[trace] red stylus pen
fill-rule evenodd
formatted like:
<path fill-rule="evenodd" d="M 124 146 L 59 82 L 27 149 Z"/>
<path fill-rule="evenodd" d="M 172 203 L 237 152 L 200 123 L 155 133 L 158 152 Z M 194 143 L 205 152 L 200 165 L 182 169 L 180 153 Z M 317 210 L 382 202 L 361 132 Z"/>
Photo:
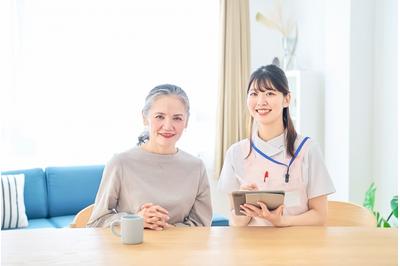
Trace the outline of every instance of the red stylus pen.
<path fill-rule="evenodd" d="M 270 177 L 269 176 L 269 174 L 267 170 L 264 175 L 264 184 L 266 182 L 266 178 Z"/>

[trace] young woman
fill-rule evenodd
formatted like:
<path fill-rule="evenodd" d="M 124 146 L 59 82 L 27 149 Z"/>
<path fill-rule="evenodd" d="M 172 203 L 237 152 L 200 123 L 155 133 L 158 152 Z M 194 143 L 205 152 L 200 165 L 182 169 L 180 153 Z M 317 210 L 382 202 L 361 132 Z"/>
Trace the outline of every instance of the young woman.
<path fill-rule="evenodd" d="M 251 76 L 247 90 L 247 106 L 252 118 L 251 123 L 252 131 L 249 138 L 234 144 L 228 149 L 219 181 L 219 189 L 229 195 L 234 190 L 267 190 L 271 191 L 280 190 L 285 192 L 285 203 L 271 212 L 263 202 L 258 202 L 258 206 L 247 204 L 241 205 L 241 212 L 244 216 L 237 215 L 232 211 L 230 224 L 235 226 L 258 225 L 286 226 L 299 225 L 323 225 L 326 219 L 327 211 L 327 195 L 336 192 L 323 161 L 322 155 L 316 143 L 311 139 L 298 135 L 294 127 L 289 113 L 290 95 L 287 78 L 282 70 L 273 64 L 258 68 Z"/>
<path fill-rule="evenodd" d="M 128 213 L 144 216 L 144 227 L 156 230 L 162 230 L 170 226 L 211 226 L 212 211 L 209 185 L 205 167 L 201 160 L 177 148 L 176 144 L 187 125 L 189 116 L 189 103 L 186 93 L 179 87 L 167 84 L 153 88 L 146 98 L 145 105 L 142 112 L 144 125 L 149 128 L 139 138 L 138 146 L 125 152 L 115 155 L 106 166 L 96 198 L 92 215 L 87 227 L 102 227 L 109 226 L 111 222 Z"/>

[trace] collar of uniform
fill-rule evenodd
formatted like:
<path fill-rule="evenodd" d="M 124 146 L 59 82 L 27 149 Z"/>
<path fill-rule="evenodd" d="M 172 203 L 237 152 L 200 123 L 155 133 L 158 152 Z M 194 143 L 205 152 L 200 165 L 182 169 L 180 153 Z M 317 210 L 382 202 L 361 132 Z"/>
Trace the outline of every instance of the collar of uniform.
<path fill-rule="evenodd" d="M 285 144 L 284 146 L 285 140 L 285 134 L 283 133 L 280 135 L 268 141 L 266 141 L 262 140 L 258 135 L 258 131 L 257 133 L 253 135 L 253 141 L 256 147 L 261 150 L 267 155 L 271 157 L 280 153 L 284 151 L 285 149 Z"/>

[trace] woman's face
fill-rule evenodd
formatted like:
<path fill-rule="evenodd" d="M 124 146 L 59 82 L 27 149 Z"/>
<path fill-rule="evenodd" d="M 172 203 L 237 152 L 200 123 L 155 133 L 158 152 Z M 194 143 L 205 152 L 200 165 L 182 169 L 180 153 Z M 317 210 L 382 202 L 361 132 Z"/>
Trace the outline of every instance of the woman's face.
<path fill-rule="evenodd" d="M 247 96 L 247 106 L 251 115 L 258 124 L 263 125 L 274 125 L 277 123 L 283 123 L 282 118 L 283 108 L 288 107 L 290 100 L 290 93 L 285 96 L 275 88 L 273 86 L 270 81 L 266 83 L 270 85 L 266 88 L 262 88 L 263 92 L 254 86 L 258 82 L 253 82 Z"/>
<path fill-rule="evenodd" d="M 178 97 L 174 96 L 162 96 L 155 100 L 150 109 L 147 116 L 143 116 L 144 123 L 149 129 L 149 144 L 156 146 L 162 150 L 175 149 L 175 144 L 179 139 L 187 125 L 187 113 L 184 105 Z"/>

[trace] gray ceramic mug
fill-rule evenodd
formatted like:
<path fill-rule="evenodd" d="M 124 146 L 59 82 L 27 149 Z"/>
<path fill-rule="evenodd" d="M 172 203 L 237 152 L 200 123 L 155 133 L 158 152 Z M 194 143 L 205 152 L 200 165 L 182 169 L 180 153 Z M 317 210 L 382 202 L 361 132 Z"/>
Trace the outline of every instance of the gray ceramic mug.
<path fill-rule="evenodd" d="M 112 233 L 122 238 L 121 239 L 122 243 L 127 244 L 139 244 L 143 242 L 143 240 L 144 222 L 143 217 L 136 215 L 125 215 L 120 218 L 121 219 L 115 221 L 111 223 L 111 229 Z M 120 226 L 120 233 L 115 230 L 115 226 L 119 224 Z"/>

